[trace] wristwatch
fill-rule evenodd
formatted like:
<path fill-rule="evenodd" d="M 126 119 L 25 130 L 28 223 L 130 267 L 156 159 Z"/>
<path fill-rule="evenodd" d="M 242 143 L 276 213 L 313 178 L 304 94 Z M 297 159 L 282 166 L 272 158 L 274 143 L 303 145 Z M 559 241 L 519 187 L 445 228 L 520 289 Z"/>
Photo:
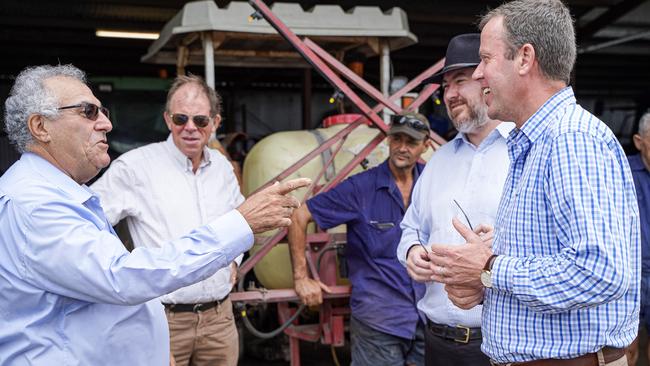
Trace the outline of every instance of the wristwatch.
<path fill-rule="evenodd" d="M 493 264 L 495 260 L 498 255 L 494 254 L 488 258 L 480 276 L 481 283 L 482 283 L 484 287 L 488 288 L 492 288 L 492 274 L 491 272 Z"/>

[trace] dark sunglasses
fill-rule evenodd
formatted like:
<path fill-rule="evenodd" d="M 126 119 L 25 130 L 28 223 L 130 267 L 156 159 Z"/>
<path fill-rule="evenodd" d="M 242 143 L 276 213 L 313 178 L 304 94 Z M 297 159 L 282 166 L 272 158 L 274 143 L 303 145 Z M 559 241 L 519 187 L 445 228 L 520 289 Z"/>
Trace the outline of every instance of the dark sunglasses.
<path fill-rule="evenodd" d="M 106 118 L 110 119 L 109 110 L 105 107 L 86 102 L 83 102 L 78 104 L 69 106 L 59 107 L 58 110 L 72 109 L 77 108 L 83 108 L 82 112 L 85 118 L 90 119 L 88 120 L 96 121 L 98 117 L 99 112 L 103 113 L 106 117 Z"/>
<path fill-rule="evenodd" d="M 191 117 L 193 122 L 197 127 L 202 128 L 207 126 L 210 122 L 210 117 L 205 115 L 195 115 Z M 170 114 L 172 121 L 175 125 L 181 126 L 186 124 L 190 120 L 190 116 L 183 114 L 178 113 L 176 114 Z"/>
<path fill-rule="evenodd" d="M 429 131 L 429 127 L 423 122 L 415 118 L 409 116 L 401 115 L 392 115 L 392 125 L 405 125 L 411 128 L 427 132 Z"/>

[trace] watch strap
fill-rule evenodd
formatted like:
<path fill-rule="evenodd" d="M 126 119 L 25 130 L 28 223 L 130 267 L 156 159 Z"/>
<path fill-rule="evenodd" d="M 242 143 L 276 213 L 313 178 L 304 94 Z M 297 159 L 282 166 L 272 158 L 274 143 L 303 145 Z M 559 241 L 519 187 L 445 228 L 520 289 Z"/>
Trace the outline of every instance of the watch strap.
<path fill-rule="evenodd" d="M 498 255 L 496 254 L 492 254 L 488 259 L 485 264 L 484 269 L 486 271 L 491 271 L 493 264 L 495 260 Z"/>

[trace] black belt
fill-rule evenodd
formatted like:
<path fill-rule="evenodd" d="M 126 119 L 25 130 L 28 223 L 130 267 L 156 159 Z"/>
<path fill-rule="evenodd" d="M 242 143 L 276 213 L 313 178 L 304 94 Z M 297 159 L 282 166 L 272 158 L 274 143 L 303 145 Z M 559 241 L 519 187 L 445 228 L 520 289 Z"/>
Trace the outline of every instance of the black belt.
<path fill-rule="evenodd" d="M 228 295 L 222 299 L 211 302 L 195 304 L 163 304 L 165 308 L 173 312 L 203 312 L 218 306 L 228 299 L 229 295 Z"/>
<path fill-rule="evenodd" d="M 460 325 L 454 326 L 449 326 L 441 324 L 437 324 L 427 320 L 427 326 L 431 333 L 439 337 L 446 339 L 455 341 L 461 343 L 467 343 L 472 340 L 482 340 L 482 335 L 480 328 L 471 328 L 464 326 Z"/>

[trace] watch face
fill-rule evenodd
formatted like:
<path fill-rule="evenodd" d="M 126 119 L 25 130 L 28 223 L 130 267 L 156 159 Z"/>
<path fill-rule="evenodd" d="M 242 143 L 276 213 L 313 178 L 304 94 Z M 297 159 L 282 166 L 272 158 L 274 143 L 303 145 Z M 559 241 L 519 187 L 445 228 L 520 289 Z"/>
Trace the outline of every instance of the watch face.
<path fill-rule="evenodd" d="M 493 287 L 492 286 L 492 279 L 491 272 L 485 270 L 481 272 L 480 279 L 484 287 L 489 288 Z"/>

